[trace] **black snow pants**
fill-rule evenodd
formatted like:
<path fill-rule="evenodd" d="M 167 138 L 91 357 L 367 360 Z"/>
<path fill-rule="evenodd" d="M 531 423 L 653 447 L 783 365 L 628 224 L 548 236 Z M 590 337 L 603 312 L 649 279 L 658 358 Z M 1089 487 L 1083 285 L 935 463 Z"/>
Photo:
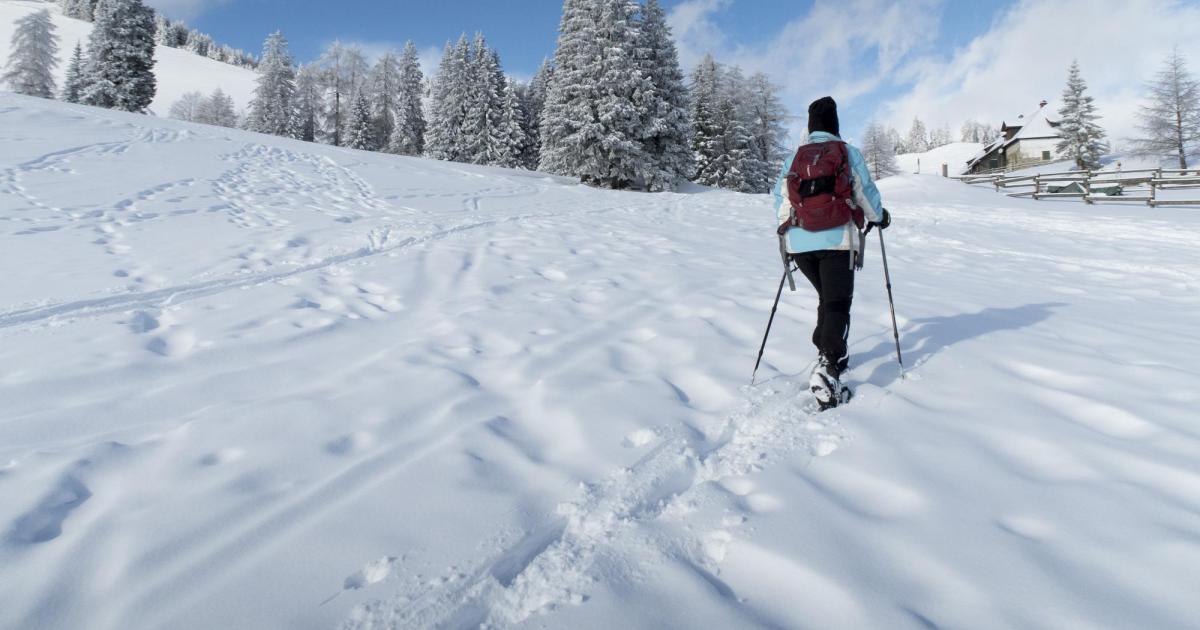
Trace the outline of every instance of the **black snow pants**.
<path fill-rule="evenodd" d="M 826 359 L 837 377 L 848 365 L 847 343 L 854 286 L 854 271 L 851 265 L 851 251 L 821 250 L 791 255 L 801 271 L 813 286 L 819 296 L 818 317 L 812 340 L 822 357 Z"/>

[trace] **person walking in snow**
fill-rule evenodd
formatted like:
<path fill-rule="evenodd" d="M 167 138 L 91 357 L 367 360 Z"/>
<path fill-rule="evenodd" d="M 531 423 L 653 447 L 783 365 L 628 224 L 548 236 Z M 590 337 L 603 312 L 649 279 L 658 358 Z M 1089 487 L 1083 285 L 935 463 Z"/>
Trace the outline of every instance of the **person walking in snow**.
<path fill-rule="evenodd" d="M 841 140 L 836 103 L 830 96 L 813 101 L 808 110 L 808 139 L 785 164 L 773 190 L 781 252 L 788 269 L 793 262 L 815 288 L 819 299 L 817 323 L 811 339 L 820 354 L 810 378 L 810 388 L 822 411 L 849 401 L 852 392 L 842 384 L 841 377 L 848 367 L 847 343 L 856 269 L 861 268 L 865 221 L 883 230 L 890 225 L 890 215 L 882 206 L 880 194 L 871 177 L 867 164 L 859 150 Z"/>

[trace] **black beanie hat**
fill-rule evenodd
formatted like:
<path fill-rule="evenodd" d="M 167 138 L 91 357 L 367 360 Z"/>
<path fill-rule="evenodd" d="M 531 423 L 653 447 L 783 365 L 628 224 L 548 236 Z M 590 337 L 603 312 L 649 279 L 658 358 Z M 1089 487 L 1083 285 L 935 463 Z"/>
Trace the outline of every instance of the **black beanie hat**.
<path fill-rule="evenodd" d="M 834 135 L 839 135 L 839 124 L 836 103 L 832 97 L 827 96 L 819 99 L 810 104 L 808 111 L 808 132 L 824 131 Z"/>

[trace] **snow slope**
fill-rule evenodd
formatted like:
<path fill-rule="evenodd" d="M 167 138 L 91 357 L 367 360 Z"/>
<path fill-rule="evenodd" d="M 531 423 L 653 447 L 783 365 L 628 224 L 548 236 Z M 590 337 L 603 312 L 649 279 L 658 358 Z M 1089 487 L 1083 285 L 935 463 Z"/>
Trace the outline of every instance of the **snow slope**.
<path fill-rule="evenodd" d="M 902 154 L 897 155 L 897 164 L 903 174 L 926 174 L 941 175 L 941 164 L 947 164 L 950 175 L 959 175 L 966 169 L 966 163 L 982 150 L 983 145 L 976 143 L 957 142 L 935 148 L 927 152 Z"/>
<path fill-rule="evenodd" d="M 187 92 L 199 91 L 207 95 L 219 87 L 234 100 L 236 110 L 240 112 L 249 105 L 255 86 L 256 72 L 205 58 L 180 49 L 158 46 L 156 50 L 156 63 L 157 93 L 150 107 L 153 113 L 166 117 L 171 105 Z M 50 9 L 59 39 L 59 64 L 56 74 L 58 88 L 62 88 L 68 63 L 77 41 L 83 45 L 85 53 L 93 24 L 63 16 L 57 3 L 48 3 L 30 0 L 0 0 L 0 69 L 7 63 L 16 20 L 28 14 L 45 9 Z"/>
<path fill-rule="evenodd" d="M 815 307 L 810 289 L 784 295 L 758 386 L 746 384 L 780 272 L 766 197 L 717 192 L 651 195 L 600 191 L 535 174 L 373 154 L 0 94 L 0 545 L 0 628 L 105 629 L 531 627 L 562 628 L 1188 628 L 1200 613 L 1195 591 L 1200 563 L 1200 341 L 1196 211 L 1024 201 L 932 176 L 898 176 L 880 184 L 896 221 L 886 234 L 908 374 L 896 368 L 875 238 L 859 285 L 851 339 L 855 403 L 822 415 L 811 414 L 804 393 Z"/>

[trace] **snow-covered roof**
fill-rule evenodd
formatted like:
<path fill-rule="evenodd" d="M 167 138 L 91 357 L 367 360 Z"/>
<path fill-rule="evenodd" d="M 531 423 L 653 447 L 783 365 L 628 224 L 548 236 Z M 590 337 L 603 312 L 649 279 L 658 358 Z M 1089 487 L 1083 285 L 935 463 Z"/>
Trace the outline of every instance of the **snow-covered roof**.
<path fill-rule="evenodd" d="M 1015 127 L 1018 129 L 1009 140 L 1002 137 L 985 146 L 982 151 L 967 162 L 969 168 L 1000 148 L 1006 148 L 1022 140 L 1060 138 L 1061 134 L 1058 130 L 1059 122 L 1049 120 L 1045 101 L 1043 101 L 1035 111 L 1028 116 L 1018 116 L 1019 125 L 1015 124 L 1011 125 L 1005 123 L 1002 128 L 1006 129 Z"/>
<path fill-rule="evenodd" d="M 1056 127 L 1060 124 L 1056 121 L 1050 121 L 1047 117 L 1047 111 L 1044 101 L 1035 112 L 1027 117 L 1020 118 L 1023 124 L 1013 137 L 1004 143 L 1006 147 L 1021 140 L 1052 138 L 1057 138 L 1061 135 Z"/>

